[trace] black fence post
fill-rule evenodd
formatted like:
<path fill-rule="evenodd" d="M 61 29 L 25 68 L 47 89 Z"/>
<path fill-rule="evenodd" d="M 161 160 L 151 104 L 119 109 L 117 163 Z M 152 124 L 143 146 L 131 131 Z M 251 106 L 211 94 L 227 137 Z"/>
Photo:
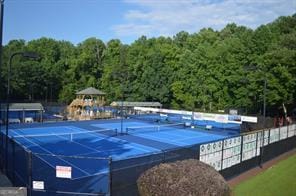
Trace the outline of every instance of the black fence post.
<path fill-rule="evenodd" d="M 197 147 L 197 154 L 196 152 L 197 156 L 197 160 L 201 159 L 200 158 L 200 145 L 199 144 L 195 146 L 194 147 Z M 192 148 L 193 148 L 193 147 L 192 147 Z"/>
<path fill-rule="evenodd" d="M 15 143 L 14 138 L 11 139 L 12 145 L 12 173 L 13 177 L 12 175 L 12 182 L 14 186 L 15 184 L 15 155 L 16 157 L 15 150 Z"/>
<path fill-rule="evenodd" d="M 279 126 L 279 132 L 278 130 L 279 134 L 278 135 L 279 137 L 277 142 L 281 140 L 281 126 Z"/>
<path fill-rule="evenodd" d="M 270 129 L 268 129 L 267 144 L 265 145 L 269 145 L 270 135 Z"/>
<path fill-rule="evenodd" d="M 112 157 L 110 156 L 108 161 L 109 167 L 109 195 L 112 196 Z"/>
<path fill-rule="evenodd" d="M 0 167 L 1 171 L 3 171 L 3 155 L 4 157 L 3 152 L 4 152 L 3 149 L 3 138 L 2 129 L 0 129 L 1 142 L 1 146 L 0 149 L 1 147 L 0 152 L 0 165 L 1 169 Z"/>
<path fill-rule="evenodd" d="M 258 141 L 258 132 L 254 133 L 256 134 L 256 138 L 255 151 L 255 157 L 257 157 L 257 153 Z"/>
<path fill-rule="evenodd" d="M 262 141 L 261 143 L 262 139 L 262 136 L 264 140 L 264 128 L 263 130 L 263 137 L 262 135 L 262 131 L 261 133 L 261 137 L 259 141 L 259 167 L 262 168 L 262 156 L 261 156 L 263 152 L 263 146 L 265 145 L 261 145 Z M 256 139 L 256 156 L 254 157 L 257 157 L 258 140 L 258 133 L 260 132 L 255 133 L 257 134 Z"/>
<path fill-rule="evenodd" d="M 241 150 L 240 163 L 244 162 L 243 161 L 243 140 L 244 136 L 243 135 L 239 136 L 241 137 Z M 239 169 L 240 171 L 241 174 L 243 170 L 244 172 L 244 169 L 242 168 Z"/>
<path fill-rule="evenodd" d="M 222 142 L 222 147 L 221 160 L 221 170 L 223 170 L 223 162 L 224 158 L 223 160 L 224 152 L 224 140 L 226 139 L 223 139 Z"/>
<path fill-rule="evenodd" d="M 285 126 L 287 126 L 287 137 L 285 138 L 288 138 L 289 134 L 289 129 L 290 125 L 289 124 Z"/>
<path fill-rule="evenodd" d="M 268 146 L 270 143 L 270 134 L 271 130 L 269 128 L 268 137 Z"/>
<path fill-rule="evenodd" d="M 239 137 L 241 137 L 241 151 L 240 162 L 244 161 L 242 160 L 243 150 L 243 135 Z"/>
<path fill-rule="evenodd" d="M 291 126 L 287 123 L 286 127 L 287 125 L 287 131 L 286 140 L 290 139 L 289 138 L 289 126 Z M 286 142 L 285 145 L 286 143 L 285 148 L 285 152 L 289 151 L 288 150 L 288 146 Z"/>
<path fill-rule="evenodd" d="M 167 150 L 161 150 L 162 154 L 163 154 L 163 158 L 162 163 L 166 163 L 166 154 Z"/>
<path fill-rule="evenodd" d="M 32 194 L 32 153 L 30 150 L 27 155 L 28 155 L 28 169 L 27 167 L 28 171 L 27 171 L 28 173 L 28 179 L 27 190 L 28 196 L 31 196 Z"/>

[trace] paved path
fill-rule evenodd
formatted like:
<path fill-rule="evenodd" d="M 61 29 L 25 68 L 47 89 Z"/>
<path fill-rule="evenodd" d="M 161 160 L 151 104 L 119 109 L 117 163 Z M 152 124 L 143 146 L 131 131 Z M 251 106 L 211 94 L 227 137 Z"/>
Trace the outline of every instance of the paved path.
<path fill-rule="evenodd" d="M 12 187 L 12 183 L 10 181 L 6 176 L 7 175 L 4 175 L 0 170 L 0 187 Z"/>

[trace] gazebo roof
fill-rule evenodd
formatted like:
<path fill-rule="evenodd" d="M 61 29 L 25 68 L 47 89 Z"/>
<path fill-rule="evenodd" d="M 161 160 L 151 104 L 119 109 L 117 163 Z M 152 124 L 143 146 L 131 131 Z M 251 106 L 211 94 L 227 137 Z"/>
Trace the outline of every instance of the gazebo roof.
<path fill-rule="evenodd" d="M 105 95 L 107 94 L 99 90 L 92 87 L 88 87 L 90 88 L 87 88 L 76 93 L 76 95 Z"/>

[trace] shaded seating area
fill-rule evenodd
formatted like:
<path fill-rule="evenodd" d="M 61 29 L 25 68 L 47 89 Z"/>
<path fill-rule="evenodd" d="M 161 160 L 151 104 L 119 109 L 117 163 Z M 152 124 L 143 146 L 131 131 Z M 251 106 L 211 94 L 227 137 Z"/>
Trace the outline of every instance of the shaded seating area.
<path fill-rule="evenodd" d="M 10 103 L 9 106 L 9 110 L 8 121 L 10 124 L 27 123 L 32 123 L 36 121 L 40 122 L 44 122 L 43 121 L 44 108 L 41 103 Z M 6 113 L 7 107 L 6 109 L 6 104 L 1 104 L 1 118 L 0 123 L 5 123 L 6 121 Z"/>

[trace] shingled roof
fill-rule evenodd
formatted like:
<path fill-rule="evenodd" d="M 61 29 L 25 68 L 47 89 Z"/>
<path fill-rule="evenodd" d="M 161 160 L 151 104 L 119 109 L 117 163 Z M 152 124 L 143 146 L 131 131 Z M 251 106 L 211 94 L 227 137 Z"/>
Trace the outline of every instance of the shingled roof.
<path fill-rule="evenodd" d="M 44 111 L 44 109 L 41 103 L 10 103 L 9 106 L 9 111 Z M 6 104 L 1 104 L 1 110 L 4 111 L 6 110 Z"/>
<path fill-rule="evenodd" d="M 92 87 L 88 87 L 90 88 L 87 88 L 76 93 L 76 95 L 104 95 L 107 94 L 99 90 Z"/>

